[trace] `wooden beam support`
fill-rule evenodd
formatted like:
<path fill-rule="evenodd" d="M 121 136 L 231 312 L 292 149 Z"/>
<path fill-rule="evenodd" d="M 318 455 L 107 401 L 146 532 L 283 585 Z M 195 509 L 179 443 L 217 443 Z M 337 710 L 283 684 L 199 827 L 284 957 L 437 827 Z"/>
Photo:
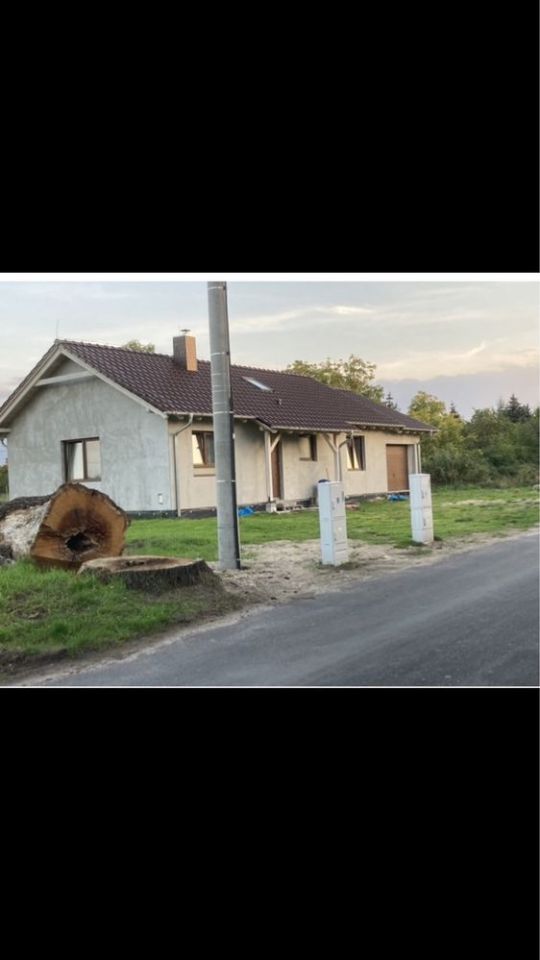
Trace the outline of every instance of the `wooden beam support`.
<path fill-rule="evenodd" d="M 271 457 L 274 450 L 281 439 L 281 435 L 278 433 L 273 439 L 269 431 L 265 429 L 264 434 L 265 456 L 265 471 L 267 498 L 270 503 L 274 498 L 273 483 Z"/>
<path fill-rule="evenodd" d="M 339 448 L 337 444 L 337 440 L 338 434 L 333 434 L 333 440 L 330 439 L 327 433 L 322 434 L 328 445 L 334 454 L 334 464 L 335 480 L 341 480 L 340 461 L 340 452 Z"/>
<path fill-rule="evenodd" d="M 74 382 L 78 382 L 94 378 L 92 373 L 86 372 L 80 372 L 82 373 L 67 374 L 54 377 L 38 379 L 36 386 L 62 385 Z"/>
<path fill-rule="evenodd" d="M 268 502 L 273 499 L 273 489 L 271 463 L 271 440 L 269 432 L 265 430 L 264 435 L 265 457 L 265 467 L 266 489 Z"/>

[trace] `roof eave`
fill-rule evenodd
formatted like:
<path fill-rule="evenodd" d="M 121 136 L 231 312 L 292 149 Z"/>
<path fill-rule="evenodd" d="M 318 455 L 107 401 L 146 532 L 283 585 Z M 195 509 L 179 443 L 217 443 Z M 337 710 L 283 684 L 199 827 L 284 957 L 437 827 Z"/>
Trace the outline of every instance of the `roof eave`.
<path fill-rule="evenodd" d="M 260 418 L 255 418 L 263 428 L 273 431 L 283 430 L 283 431 L 307 433 L 345 433 L 350 432 L 354 429 L 362 430 L 369 429 L 383 430 L 387 432 L 397 432 L 415 434 L 422 432 L 432 432 L 425 429 L 407 426 L 384 424 L 371 424 L 346 421 L 346 425 L 341 424 L 333 426 L 327 426 L 323 427 L 310 424 L 303 425 L 269 424 Z"/>
<path fill-rule="evenodd" d="M 356 426 L 359 428 L 374 428 L 388 430 L 400 430 L 415 433 L 423 432 L 430 433 L 436 432 L 436 428 L 426 426 L 395 423 L 383 423 L 360 421 L 348 421 L 346 422 L 352 426 Z"/>
<path fill-rule="evenodd" d="M 193 409 L 187 410 L 169 410 L 163 411 L 164 416 L 169 417 L 180 417 L 194 415 L 192 416 L 208 417 L 212 418 L 213 414 L 212 411 L 199 410 Z M 240 413 L 233 411 L 234 418 L 240 420 L 250 420 L 263 422 L 257 416 Z"/>

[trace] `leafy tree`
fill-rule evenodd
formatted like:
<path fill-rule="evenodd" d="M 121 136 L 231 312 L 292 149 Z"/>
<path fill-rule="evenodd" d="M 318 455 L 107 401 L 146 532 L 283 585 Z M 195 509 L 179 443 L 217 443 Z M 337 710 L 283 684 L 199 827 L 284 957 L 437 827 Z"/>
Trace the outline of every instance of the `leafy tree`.
<path fill-rule="evenodd" d="M 424 391 L 419 391 L 412 399 L 409 406 L 408 413 L 411 416 L 435 427 L 439 427 L 442 419 L 446 412 L 446 407 L 445 403 L 434 396 Z"/>
<path fill-rule="evenodd" d="M 528 415 L 524 415 L 524 407 L 511 401 L 506 406 L 499 406 L 497 410 L 487 408 L 475 411 L 465 430 L 466 445 L 471 449 L 481 450 L 497 475 L 510 476 L 518 472 L 521 466 L 526 465 L 538 468 L 538 411 L 532 414 L 527 406 Z M 517 406 L 521 407 L 522 414 L 518 414 L 519 419 L 513 419 L 517 411 Z M 511 410 L 511 416 L 507 415 L 509 405 Z"/>
<path fill-rule="evenodd" d="M 306 361 L 296 360 L 285 369 L 289 372 L 311 377 L 331 387 L 349 390 L 376 402 L 382 402 L 384 393 L 383 387 L 373 384 L 376 365 L 351 354 L 348 360 L 341 359 L 336 361 L 329 358 L 318 363 L 310 363 Z"/>
<path fill-rule="evenodd" d="M 419 391 L 410 402 L 408 414 L 413 417 L 436 428 L 437 432 L 429 442 L 434 446 L 440 446 L 449 443 L 456 443 L 462 441 L 463 425 L 461 419 L 456 417 L 451 411 L 447 411 L 445 403 L 434 396 L 423 391 Z"/>
<path fill-rule="evenodd" d="M 456 483 L 460 481 L 477 482 L 487 479 L 487 468 L 482 457 L 471 456 L 464 446 L 464 423 L 456 412 L 448 411 L 445 403 L 434 396 L 420 390 L 412 399 L 408 411 L 409 415 L 436 428 L 436 434 L 422 439 L 422 452 L 423 468 L 432 475 L 433 482 L 444 483 Z"/>
<path fill-rule="evenodd" d="M 8 493 L 8 468 L 6 464 L 0 466 L 0 495 Z"/>
<path fill-rule="evenodd" d="M 122 345 L 122 348 L 127 349 L 138 352 L 155 353 L 155 345 L 151 343 L 143 344 L 137 340 L 132 340 Z"/>

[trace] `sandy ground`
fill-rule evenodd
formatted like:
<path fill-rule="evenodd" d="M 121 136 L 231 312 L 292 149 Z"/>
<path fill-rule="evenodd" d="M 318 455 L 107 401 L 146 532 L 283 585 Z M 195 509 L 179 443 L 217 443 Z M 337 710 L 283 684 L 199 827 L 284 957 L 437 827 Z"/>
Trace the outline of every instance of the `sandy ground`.
<path fill-rule="evenodd" d="M 415 547 L 400 549 L 390 546 L 369 545 L 357 540 L 349 540 L 349 562 L 341 567 L 325 566 L 320 565 L 320 545 L 318 539 L 299 543 L 283 540 L 260 545 L 245 546 L 242 553 L 243 569 L 238 571 L 219 571 L 226 589 L 234 593 L 240 593 L 248 602 L 271 604 L 312 597 L 320 593 L 339 589 L 346 584 L 367 580 L 412 567 L 435 563 L 461 552 L 470 551 L 491 543 L 499 542 L 503 538 L 482 534 L 475 534 L 442 542 L 436 542 L 430 547 Z M 218 571 L 218 563 L 210 563 L 211 568 Z M 520 532 L 505 539 L 523 535 L 524 531 Z"/>

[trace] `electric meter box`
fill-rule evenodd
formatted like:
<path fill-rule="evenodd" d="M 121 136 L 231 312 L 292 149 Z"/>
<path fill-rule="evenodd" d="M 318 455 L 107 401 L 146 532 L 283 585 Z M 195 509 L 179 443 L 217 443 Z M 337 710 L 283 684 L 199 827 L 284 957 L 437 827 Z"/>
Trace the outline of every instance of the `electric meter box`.
<path fill-rule="evenodd" d="M 429 474 L 410 474 L 409 479 L 409 487 L 411 516 L 412 538 L 415 542 L 427 544 L 432 542 L 434 537 L 433 524 L 431 486 L 431 479 Z"/>
<path fill-rule="evenodd" d="M 321 550 L 321 560 L 323 565 L 337 565 L 347 562 L 349 556 L 347 535 L 345 499 L 343 484 L 337 481 L 319 481 L 318 486 L 318 498 Z"/>

